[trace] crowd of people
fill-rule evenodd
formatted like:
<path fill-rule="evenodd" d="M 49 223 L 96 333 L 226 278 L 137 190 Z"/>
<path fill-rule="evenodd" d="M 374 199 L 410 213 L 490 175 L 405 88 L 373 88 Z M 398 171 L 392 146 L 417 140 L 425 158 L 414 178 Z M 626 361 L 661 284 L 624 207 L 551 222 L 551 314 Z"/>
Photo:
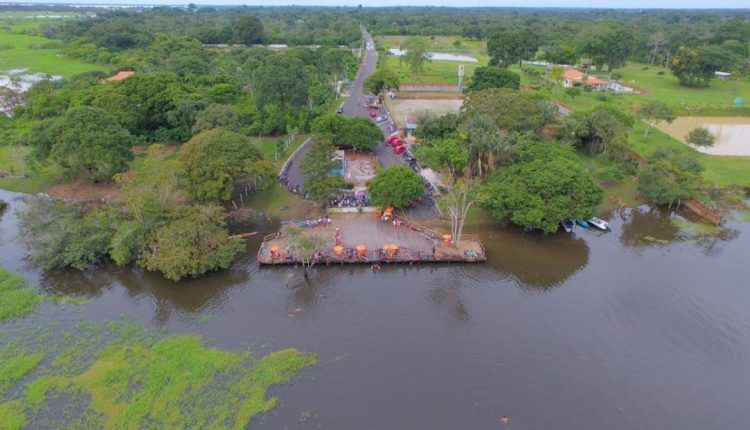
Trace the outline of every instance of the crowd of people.
<path fill-rule="evenodd" d="M 366 207 L 371 205 L 369 197 L 364 193 L 347 193 L 330 200 L 328 206 L 341 208 L 348 207 Z"/>

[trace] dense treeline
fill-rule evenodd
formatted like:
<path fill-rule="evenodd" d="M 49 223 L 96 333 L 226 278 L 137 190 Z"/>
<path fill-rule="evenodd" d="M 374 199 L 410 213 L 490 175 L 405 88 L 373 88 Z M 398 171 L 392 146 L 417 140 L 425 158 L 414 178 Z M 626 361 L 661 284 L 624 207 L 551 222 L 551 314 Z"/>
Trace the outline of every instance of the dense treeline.
<path fill-rule="evenodd" d="M 314 120 L 331 110 L 339 83 L 356 74 L 357 62 L 350 49 L 336 46 L 359 38 L 359 26 L 353 23 L 353 33 L 327 11 L 289 10 L 259 10 L 257 15 L 244 9 L 218 12 L 207 10 L 158 8 L 150 10 L 108 10 L 94 17 L 66 21 L 44 29 L 47 35 L 63 39 L 63 54 L 100 65 L 102 72 L 85 73 L 68 79 L 40 81 L 24 95 L 24 103 L 14 107 L 12 118 L 1 121 L 2 142 L 30 146 L 28 162 L 31 170 L 55 165 L 69 178 L 96 183 L 116 180 L 119 191 L 118 201 L 91 207 L 41 197 L 30 201 L 20 222 L 33 259 L 45 268 L 86 268 L 107 259 L 121 265 L 133 263 L 176 280 L 229 266 L 245 243 L 228 234 L 226 204 L 236 189 L 258 189 L 270 183 L 275 167 L 250 136 L 285 135 L 310 131 Z M 321 47 L 294 47 L 276 50 L 246 45 L 269 42 L 316 43 Z M 348 130 L 366 145 L 373 141 L 364 128 L 356 120 Z M 135 145 L 150 145 L 134 167 Z M 207 40 L 204 32 L 212 28 L 228 39 Z M 231 48 L 209 47 L 203 43 L 241 43 Z M 119 71 L 131 71 L 116 79 L 106 79 Z"/>

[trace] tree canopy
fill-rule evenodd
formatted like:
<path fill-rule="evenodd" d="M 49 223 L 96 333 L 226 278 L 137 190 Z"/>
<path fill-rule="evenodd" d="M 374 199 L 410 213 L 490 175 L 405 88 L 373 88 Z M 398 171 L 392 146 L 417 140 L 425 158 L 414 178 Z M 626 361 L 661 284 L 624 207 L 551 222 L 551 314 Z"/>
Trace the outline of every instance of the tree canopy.
<path fill-rule="evenodd" d="M 392 206 L 397 208 L 402 207 L 406 207 L 410 202 L 421 199 L 424 194 L 424 184 L 421 176 L 408 167 L 401 165 L 393 165 L 377 173 L 376 177 L 372 179 L 368 186 L 368 190 L 372 202 L 376 205 L 382 207 Z"/>
<path fill-rule="evenodd" d="M 77 107 L 69 109 L 63 116 L 38 125 L 32 132 L 32 139 L 36 144 L 36 155 L 42 159 L 48 155 L 61 166 L 72 176 L 80 176 L 95 182 L 109 179 L 115 174 L 126 170 L 132 156 L 130 149 L 132 138 L 128 131 L 119 125 L 113 116 L 103 110 L 89 107 Z"/>
<path fill-rule="evenodd" d="M 262 106 L 273 103 L 283 108 L 304 106 L 308 102 L 309 86 L 308 76 L 303 61 L 290 55 L 276 54 L 267 57 L 262 64 L 253 72 L 252 81 L 255 92 L 255 99 L 258 106 Z"/>
<path fill-rule="evenodd" d="M 170 216 L 169 221 L 162 227 L 154 231 L 149 238 L 143 253 L 138 263 L 148 270 L 162 272 L 166 278 L 176 281 L 186 277 L 195 277 L 210 271 L 229 267 L 233 261 L 236 254 L 246 247 L 241 239 L 230 238 L 226 229 L 224 211 L 218 206 L 178 206 Z"/>
<path fill-rule="evenodd" d="M 530 97 L 518 91 L 506 88 L 494 88 L 478 91 L 474 91 L 469 94 L 461 109 L 461 116 L 464 122 L 469 121 L 472 117 L 482 116 L 486 118 L 501 130 L 522 132 L 527 131 L 536 133 L 540 130 L 544 123 L 538 103 Z"/>
<path fill-rule="evenodd" d="M 399 83 L 399 77 L 392 71 L 384 67 L 378 67 L 373 73 L 364 80 L 363 87 L 366 92 L 374 94 L 378 94 L 385 88 L 398 89 Z"/>
<path fill-rule="evenodd" d="M 644 132 L 644 138 L 646 138 L 650 129 L 655 121 L 664 121 L 671 124 L 676 118 L 676 116 L 673 108 L 666 104 L 661 102 L 650 102 L 641 106 L 638 111 L 639 115 L 647 121 L 647 126 Z"/>
<path fill-rule="evenodd" d="M 534 143 L 535 148 L 530 151 L 525 151 L 521 161 L 497 172 L 484 187 L 483 194 L 486 196 L 482 204 L 498 219 L 507 219 L 518 225 L 537 228 L 547 232 L 553 232 L 557 230 L 561 221 L 565 219 L 584 219 L 592 216 L 603 195 L 603 191 L 583 165 L 572 156 L 559 156 L 561 150 L 558 144 L 544 143 Z"/>
<path fill-rule="evenodd" d="M 334 147 L 331 141 L 330 135 L 316 135 L 307 152 L 302 159 L 300 169 L 305 176 L 305 181 L 303 191 L 310 199 L 320 204 L 325 204 L 340 193 L 340 189 L 344 186 L 343 178 L 333 170 L 339 168 L 333 160 L 334 154 Z"/>
<path fill-rule="evenodd" d="M 714 145 L 715 141 L 715 137 L 707 128 L 703 127 L 696 127 L 688 133 L 685 139 L 687 143 L 701 147 L 709 147 Z"/>
<path fill-rule="evenodd" d="M 414 76 L 420 74 L 423 70 L 425 63 L 431 61 L 431 54 L 428 50 L 428 46 L 426 40 L 420 37 L 410 37 L 405 40 L 401 47 L 401 49 L 405 51 L 404 55 L 400 57 L 400 61 L 405 62 L 407 66 Z"/>
<path fill-rule="evenodd" d="M 383 135 L 379 127 L 368 118 L 348 118 L 335 114 L 327 114 L 313 120 L 312 131 L 320 136 L 325 136 L 336 148 L 352 148 L 358 150 L 367 150 L 372 149 L 382 141 Z"/>
<path fill-rule="evenodd" d="M 490 88 L 509 88 L 518 90 L 520 87 L 520 75 L 505 68 L 494 66 L 480 67 L 476 68 L 467 88 L 470 91 L 478 91 Z"/>
<path fill-rule="evenodd" d="M 499 31 L 489 36 L 487 40 L 487 52 L 490 57 L 490 66 L 498 66 L 506 68 L 515 63 L 521 63 L 521 61 L 530 57 L 537 48 L 537 44 L 536 37 L 527 29 L 513 29 L 509 30 Z"/>
<path fill-rule="evenodd" d="M 715 77 L 715 72 L 731 65 L 732 61 L 731 55 L 721 47 L 711 46 L 688 47 L 682 46 L 672 58 L 670 64 L 670 68 L 672 72 L 682 85 L 700 87 L 708 86 L 710 81 Z"/>
<path fill-rule="evenodd" d="M 247 45 L 259 43 L 263 42 L 264 32 L 264 28 L 262 23 L 257 16 L 249 14 L 250 15 L 244 15 L 238 18 L 232 29 L 232 34 L 233 40 L 237 43 L 247 44 Z"/>
<path fill-rule="evenodd" d="M 186 189 L 193 198 L 200 201 L 224 201 L 230 199 L 236 180 L 242 180 L 253 181 L 262 180 L 272 176 L 272 167 L 270 162 L 264 158 L 258 147 L 246 136 L 219 128 L 199 133 L 182 146 L 178 154 L 178 159 L 181 164 L 183 181 Z"/>
<path fill-rule="evenodd" d="M 650 163 L 642 168 L 639 174 L 639 190 L 651 203 L 659 205 L 671 205 L 675 203 L 679 203 L 681 199 L 692 197 L 702 182 L 701 173 L 703 168 L 696 158 L 689 153 L 668 149 L 659 149 L 652 155 Z"/>

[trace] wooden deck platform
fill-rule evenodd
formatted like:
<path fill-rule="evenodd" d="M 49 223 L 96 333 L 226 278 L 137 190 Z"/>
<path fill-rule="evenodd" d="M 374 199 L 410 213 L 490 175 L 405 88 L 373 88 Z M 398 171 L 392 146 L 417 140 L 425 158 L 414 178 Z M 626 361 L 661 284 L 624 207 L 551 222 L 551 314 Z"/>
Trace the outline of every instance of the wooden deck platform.
<path fill-rule="evenodd" d="M 473 235 L 464 235 L 459 243 L 450 244 L 445 242 L 439 234 L 418 224 L 397 218 L 398 224 L 377 220 L 372 212 L 360 214 L 330 214 L 332 222 L 328 226 L 304 227 L 304 234 L 315 235 L 324 239 L 326 245 L 317 252 L 317 264 L 374 264 L 467 263 L 481 263 L 486 261 L 486 252 L 478 237 Z M 280 233 L 266 236 L 258 252 L 258 262 L 263 265 L 296 264 L 300 262 L 299 258 L 291 253 L 284 237 Z M 339 253 L 334 252 L 336 228 L 341 231 L 341 244 L 343 251 Z M 383 245 L 396 244 L 399 250 L 391 253 L 383 250 Z M 364 252 L 357 252 L 357 246 L 367 248 Z M 279 250 L 271 253 L 272 249 Z"/>

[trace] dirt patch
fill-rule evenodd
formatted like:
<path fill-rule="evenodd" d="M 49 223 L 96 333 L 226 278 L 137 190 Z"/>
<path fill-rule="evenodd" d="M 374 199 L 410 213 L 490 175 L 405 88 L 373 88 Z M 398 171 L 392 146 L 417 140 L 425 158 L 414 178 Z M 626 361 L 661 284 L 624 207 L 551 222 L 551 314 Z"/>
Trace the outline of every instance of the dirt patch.
<path fill-rule="evenodd" d="M 51 196 L 58 198 L 80 202 L 124 202 L 124 197 L 121 192 L 118 184 L 113 181 L 96 183 L 92 183 L 86 180 L 78 180 L 71 183 L 55 185 L 46 192 Z"/>
<path fill-rule="evenodd" d="M 463 99 L 449 99 L 445 98 L 441 99 L 400 99 L 396 98 L 392 102 L 396 107 L 399 117 L 396 122 L 403 123 L 405 117 L 416 118 L 421 114 L 429 112 L 435 115 L 443 115 L 449 113 L 454 113 L 458 112 L 463 103 Z"/>
<path fill-rule="evenodd" d="M 345 181 L 357 187 L 365 187 L 368 181 L 375 177 L 376 171 L 374 159 L 374 155 L 371 153 L 347 151 L 345 156 L 346 160 L 344 175 Z"/>
<path fill-rule="evenodd" d="M 147 154 L 149 149 L 150 145 L 136 145 L 131 148 L 131 153 L 134 155 L 140 155 Z M 170 145 L 168 146 L 164 146 L 163 150 L 159 153 L 166 157 L 172 155 L 177 151 L 178 147 L 177 145 Z"/>

